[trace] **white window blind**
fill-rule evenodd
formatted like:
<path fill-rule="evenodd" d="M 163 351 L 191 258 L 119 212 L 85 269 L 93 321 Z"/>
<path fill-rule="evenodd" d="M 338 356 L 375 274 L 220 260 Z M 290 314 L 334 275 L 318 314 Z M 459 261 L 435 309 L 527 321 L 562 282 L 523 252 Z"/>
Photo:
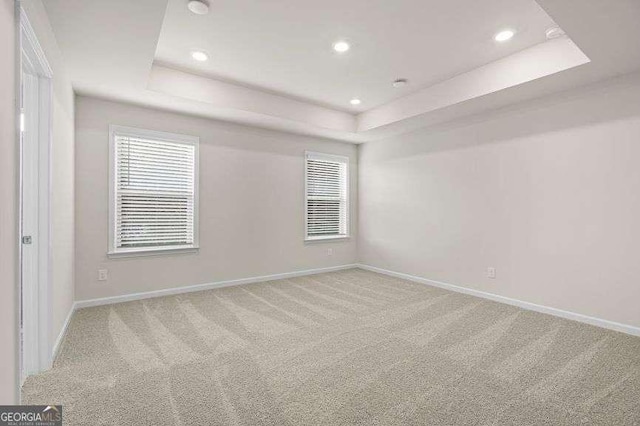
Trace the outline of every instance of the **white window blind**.
<path fill-rule="evenodd" d="M 110 253 L 122 253 L 197 248 L 197 204 L 198 138 L 150 131 L 112 126 L 111 131 L 111 224 Z"/>
<path fill-rule="evenodd" d="M 309 240 L 348 237 L 348 158 L 340 156 L 307 152 L 305 165 L 306 193 L 305 201 L 306 221 L 306 239 Z"/>

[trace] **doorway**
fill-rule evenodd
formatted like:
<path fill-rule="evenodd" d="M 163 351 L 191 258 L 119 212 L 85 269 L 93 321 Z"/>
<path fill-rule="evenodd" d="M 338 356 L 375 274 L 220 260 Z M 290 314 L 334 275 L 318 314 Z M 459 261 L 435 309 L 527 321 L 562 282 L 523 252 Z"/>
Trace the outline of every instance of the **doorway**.
<path fill-rule="evenodd" d="M 20 252 L 20 371 L 22 382 L 27 376 L 50 368 L 52 360 L 51 336 L 51 251 L 50 247 L 51 223 L 50 205 L 51 181 L 50 174 L 52 94 L 52 71 L 24 11 L 20 9 L 20 35 L 19 39 L 21 56 L 20 73 L 19 115 L 20 125 Z"/>

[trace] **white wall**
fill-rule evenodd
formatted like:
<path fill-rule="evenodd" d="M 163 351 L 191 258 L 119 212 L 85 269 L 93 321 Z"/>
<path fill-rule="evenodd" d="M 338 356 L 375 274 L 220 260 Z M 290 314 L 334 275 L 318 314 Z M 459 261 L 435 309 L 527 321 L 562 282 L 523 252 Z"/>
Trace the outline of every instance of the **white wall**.
<path fill-rule="evenodd" d="M 76 300 L 82 300 L 205 283 L 354 263 L 356 259 L 356 238 L 337 242 L 304 244 L 304 151 L 312 150 L 349 156 L 351 176 L 351 230 L 357 230 L 357 149 L 355 145 L 269 131 L 91 98 L 76 97 Z M 108 127 L 113 124 L 199 136 L 200 140 L 200 247 L 199 253 L 110 259 L 107 255 L 108 205 Z M 97 271 L 101 267 L 109 270 L 109 279 L 106 283 L 97 281 Z M 327 248 L 333 248 L 333 256 L 327 256 Z"/>
<path fill-rule="evenodd" d="M 52 310 L 51 345 L 55 342 L 59 335 L 72 306 L 74 298 L 74 164 L 74 97 L 73 90 L 66 71 L 63 58 L 57 43 L 41 0 L 29 0 L 21 3 L 34 30 L 53 72 L 52 169 L 51 173 L 52 197 L 51 202 L 52 224 Z"/>
<path fill-rule="evenodd" d="M 359 158 L 360 216 L 359 256 L 362 263 L 630 325 L 640 326 L 640 219 L 640 73 L 578 92 L 566 93 L 429 132 L 424 130 L 392 139 L 361 145 Z M 497 267 L 497 279 L 488 279 L 485 274 L 488 266 Z"/>
<path fill-rule="evenodd" d="M 16 85 L 15 74 L 16 63 L 15 48 L 15 17 L 13 0 L 0 0 L 0 75 L 0 201 L 0 263 L 0 343 L 0 404 L 14 404 L 17 400 L 18 367 L 17 360 L 18 341 L 17 336 L 17 315 L 18 307 L 17 290 L 18 286 L 17 277 L 17 186 L 18 164 L 15 111 L 16 107 L 15 89 Z"/>

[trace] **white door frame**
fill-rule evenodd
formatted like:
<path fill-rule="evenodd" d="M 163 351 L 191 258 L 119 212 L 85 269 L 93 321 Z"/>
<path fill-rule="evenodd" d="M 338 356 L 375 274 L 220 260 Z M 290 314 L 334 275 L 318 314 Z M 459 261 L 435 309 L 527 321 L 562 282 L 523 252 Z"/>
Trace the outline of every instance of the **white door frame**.
<path fill-rule="evenodd" d="M 20 8 L 20 95 L 20 109 L 23 104 L 23 72 L 27 71 L 36 78 L 30 78 L 33 99 L 37 99 L 36 113 L 37 119 L 25 124 L 22 109 L 19 116 L 21 122 L 20 147 L 19 235 L 20 239 L 19 263 L 20 288 L 20 371 L 22 381 L 30 374 L 38 373 L 51 367 L 52 361 L 51 327 L 52 323 L 51 288 L 51 154 L 52 130 L 52 70 L 23 9 Z M 37 161 L 37 179 L 38 185 L 37 206 L 26 206 L 37 222 L 37 235 L 32 244 L 37 253 L 36 278 L 27 281 L 23 279 L 23 220 L 25 212 L 23 202 L 25 161 Z M 37 158 L 25 158 L 32 150 L 24 151 L 22 131 L 26 124 L 32 136 L 36 134 Z M 30 326 L 25 328 L 25 318 Z"/>

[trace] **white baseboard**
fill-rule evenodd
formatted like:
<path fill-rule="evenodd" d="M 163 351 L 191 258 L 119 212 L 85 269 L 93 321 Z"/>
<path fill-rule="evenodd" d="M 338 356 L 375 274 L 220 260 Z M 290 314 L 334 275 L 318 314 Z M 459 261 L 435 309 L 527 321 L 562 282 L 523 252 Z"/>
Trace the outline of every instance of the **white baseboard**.
<path fill-rule="evenodd" d="M 636 336 L 640 336 L 640 327 L 619 323 L 559 309 L 510 298 L 482 291 L 424 278 L 371 266 L 364 264 L 358 264 L 357 266 L 362 269 L 404 279 L 411 281 L 452 291 L 466 294 L 486 299 L 519 307 L 525 309 L 555 316 L 588 324 L 632 335 Z"/>
<path fill-rule="evenodd" d="M 60 348 L 60 346 L 65 336 L 73 314 L 77 308 L 75 301 L 71 307 L 61 329 L 52 349 L 51 361 L 55 360 L 56 357 Z"/>
<path fill-rule="evenodd" d="M 188 286 L 165 289 L 154 291 L 129 294 L 109 297 L 77 301 L 74 304 L 75 309 L 126 302 L 151 298 L 194 292 L 213 289 L 274 280 L 284 279 L 324 273 L 356 268 L 358 264 L 348 264 L 339 266 L 306 270 L 263 276 L 259 276 L 239 279 L 214 282 Z"/>

